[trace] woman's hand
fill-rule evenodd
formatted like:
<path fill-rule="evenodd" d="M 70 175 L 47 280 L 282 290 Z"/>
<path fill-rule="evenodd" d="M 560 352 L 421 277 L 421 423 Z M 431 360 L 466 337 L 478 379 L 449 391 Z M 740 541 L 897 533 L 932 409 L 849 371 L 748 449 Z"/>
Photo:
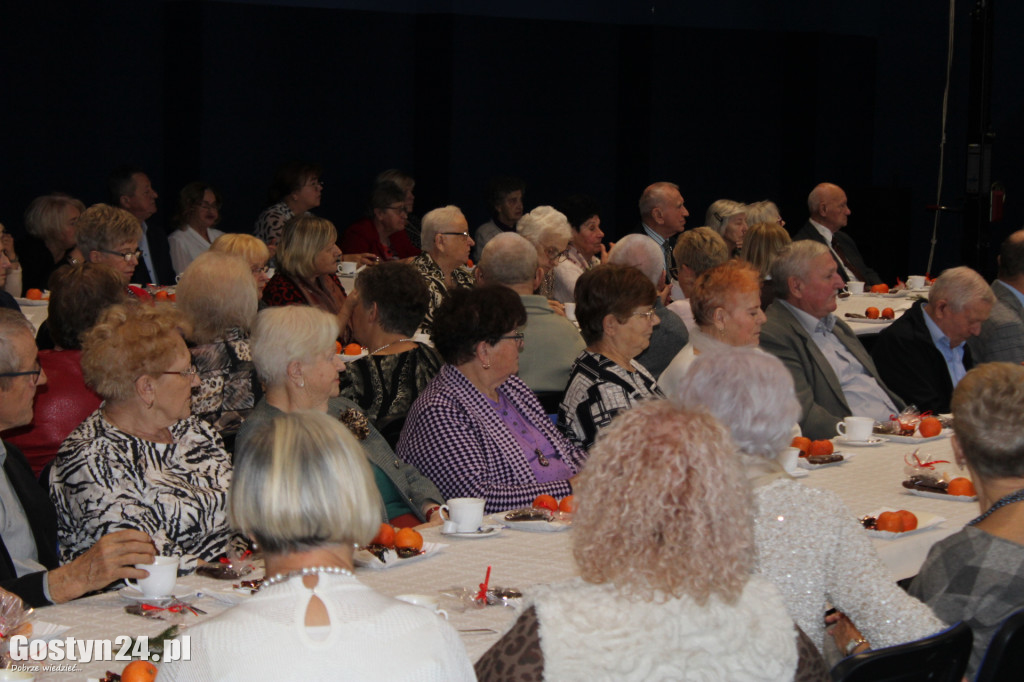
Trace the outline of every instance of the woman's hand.
<path fill-rule="evenodd" d="M 20 267 L 15 249 L 13 236 L 10 233 L 4 232 L 0 238 L 0 247 L 12 265 L 12 269 L 19 269 Z M 0 229 L 2 229 L 3 225 L 0 225 Z"/>
<path fill-rule="evenodd" d="M 149 574 L 144 570 L 135 568 L 135 564 L 152 564 L 156 552 L 152 539 L 146 533 L 136 530 L 120 530 L 104 535 L 88 550 L 72 561 L 51 571 L 48 578 L 50 595 L 54 603 L 66 602 L 94 590 L 100 589 L 119 579 L 145 578 Z"/>
<path fill-rule="evenodd" d="M 552 299 L 548 299 L 548 304 L 551 309 L 554 313 L 559 315 L 566 318 L 565 309 L 563 303 Z"/>
<path fill-rule="evenodd" d="M 847 616 L 841 612 L 837 611 L 825 617 L 826 624 L 832 624 L 827 631 L 833 638 L 838 649 L 845 657 L 868 650 L 870 646 L 861 633 Z M 850 646 L 857 642 L 856 646 Z"/>
<path fill-rule="evenodd" d="M 609 251 L 610 249 L 603 243 L 600 244 L 600 249 L 598 253 L 600 264 L 608 264 Z M 614 248 L 614 243 L 612 243 L 610 248 Z"/>
<path fill-rule="evenodd" d="M 380 262 L 380 258 L 371 253 L 362 253 L 358 254 L 344 254 L 342 260 L 346 262 L 354 262 L 360 265 L 374 265 Z"/>

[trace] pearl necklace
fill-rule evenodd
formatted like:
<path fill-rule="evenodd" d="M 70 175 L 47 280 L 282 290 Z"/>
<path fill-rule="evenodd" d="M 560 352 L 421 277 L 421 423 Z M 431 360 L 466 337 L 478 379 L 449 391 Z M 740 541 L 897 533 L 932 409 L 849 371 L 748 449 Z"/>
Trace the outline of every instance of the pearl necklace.
<path fill-rule="evenodd" d="M 966 524 L 972 526 L 982 521 L 998 509 L 1013 503 L 1024 501 L 1024 489 L 1020 489 L 1001 498 L 990 507 L 989 509 L 979 516 Z"/>
<path fill-rule="evenodd" d="M 305 567 L 299 570 L 286 573 L 279 573 L 263 581 L 261 588 L 265 588 L 272 585 L 286 582 L 295 577 L 318 574 L 353 575 L 352 571 L 346 568 L 334 566 L 316 566 L 312 567 Z"/>
<path fill-rule="evenodd" d="M 374 355 L 379 352 L 386 349 L 395 344 L 403 342 L 414 342 L 415 340 L 411 338 L 404 338 L 393 341 L 370 352 L 369 355 Z"/>

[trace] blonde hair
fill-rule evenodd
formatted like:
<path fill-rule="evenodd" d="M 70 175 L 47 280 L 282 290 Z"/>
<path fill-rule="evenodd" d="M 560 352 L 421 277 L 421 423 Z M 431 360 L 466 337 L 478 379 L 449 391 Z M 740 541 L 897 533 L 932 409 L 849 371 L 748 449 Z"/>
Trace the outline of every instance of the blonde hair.
<path fill-rule="evenodd" d="M 281 385 L 286 379 L 288 365 L 294 361 L 311 361 L 319 355 L 333 351 L 339 331 L 339 324 L 336 317 L 312 306 L 283 306 L 266 309 L 258 314 L 250 342 L 254 364 L 260 379 L 269 387 Z"/>
<path fill-rule="evenodd" d="M 279 415 L 255 428 L 252 436 L 241 443 L 228 496 L 230 523 L 241 532 L 253 538 L 266 553 L 276 555 L 305 551 L 326 545 L 368 543 L 379 528 L 381 502 L 368 461 L 358 441 L 338 420 L 320 412 L 299 411 Z"/>
<path fill-rule="evenodd" d="M 238 233 L 228 233 L 220 236 L 211 244 L 210 251 L 230 254 L 243 257 L 247 263 L 265 262 L 269 260 L 270 254 L 267 245 L 261 240 L 251 235 Z"/>
<path fill-rule="evenodd" d="M 664 400 L 647 401 L 615 418 L 594 444 L 574 497 L 578 508 L 574 519 L 573 552 L 584 581 L 611 584 L 631 597 L 645 602 L 688 595 L 702 605 L 713 594 L 732 604 L 739 597 L 752 571 L 754 543 L 750 492 L 736 457 L 728 431 L 707 412 L 681 409 Z"/>
<path fill-rule="evenodd" d="M 1024 367 L 1014 363 L 993 362 L 983 364 L 969 371 L 954 390 L 951 403 L 956 438 L 961 445 L 964 456 L 978 474 L 984 478 L 1024 477 Z"/>
<path fill-rule="evenodd" d="M 26 231 L 31 235 L 47 243 L 57 241 L 62 235 L 64 228 L 64 224 L 69 208 L 77 208 L 80 213 L 85 211 L 85 204 L 77 199 L 63 193 L 54 193 L 35 198 L 30 204 L 24 215 Z"/>
<path fill-rule="evenodd" d="M 199 255 L 182 273 L 176 289 L 176 297 L 179 308 L 191 323 L 193 329 L 188 339 L 198 344 L 208 343 L 223 337 L 228 329 L 240 328 L 247 333 L 256 319 L 258 304 L 258 291 L 249 266 L 240 256 L 208 251 Z"/>
<path fill-rule="evenodd" d="M 99 318 L 95 326 L 83 335 L 81 362 L 85 382 L 103 398 L 118 401 L 128 400 L 135 395 L 135 380 L 144 375 L 157 376 L 175 362 L 174 352 L 180 343 L 184 347 L 183 334 L 187 328 L 182 315 L 169 304 L 144 305 L 136 303 L 112 305 Z"/>
<path fill-rule="evenodd" d="M 318 253 L 337 241 L 337 232 L 335 226 L 328 220 L 309 214 L 291 217 L 284 225 L 276 256 L 282 270 L 290 274 L 303 278 L 312 278 L 315 273 L 313 261 Z"/>
<path fill-rule="evenodd" d="M 751 227 L 745 235 L 740 257 L 758 269 L 763 278 L 769 276 L 771 266 L 780 251 L 792 241 L 790 235 L 783 227 L 776 223 L 759 223 Z"/>
<path fill-rule="evenodd" d="M 91 251 L 113 250 L 117 246 L 127 241 L 139 241 L 142 236 L 141 224 L 135 216 L 123 209 L 100 203 L 92 205 L 84 211 L 78 219 L 76 231 L 78 247 L 87 259 Z"/>

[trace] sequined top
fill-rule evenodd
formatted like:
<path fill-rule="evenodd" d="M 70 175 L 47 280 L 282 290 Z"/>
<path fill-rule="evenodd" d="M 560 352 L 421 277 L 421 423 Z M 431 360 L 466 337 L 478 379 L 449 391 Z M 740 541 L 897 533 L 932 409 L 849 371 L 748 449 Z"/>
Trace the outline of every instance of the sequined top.
<path fill-rule="evenodd" d="M 825 637 L 823 616 L 829 602 L 849 617 L 875 649 L 923 638 L 944 629 L 946 625 L 932 613 L 928 606 L 908 595 L 896 585 L 854 515 L 834 493 L 809 487 L 790 479 L 777 479 L 755 488 L 755 537 L 757 552 L 757 572 L 772 581 L 782 593 L 791 616 L 817 646 L 821 647 Z"/>

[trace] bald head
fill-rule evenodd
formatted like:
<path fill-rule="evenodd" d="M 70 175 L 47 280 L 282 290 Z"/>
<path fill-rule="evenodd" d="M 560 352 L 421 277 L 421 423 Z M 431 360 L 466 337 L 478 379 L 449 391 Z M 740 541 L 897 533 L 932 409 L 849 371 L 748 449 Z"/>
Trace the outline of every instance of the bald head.
<path fill-rule="evenodd" d="M 1018 230 L 1007 237 L 1001 246 L 998 259 L 999 265 L 998 278 L 1020 289 L 1024 288 L 1024 230 Z"/>
<path fill-rule="evenodd" d="M 848 207 L 846 193 L 838 186 L 831 183 L 821 183 L 812 190 L 808 197 L 808 206 L 810 218 L 826 227 L 834 233 L 846 226 L 848 217 L 852 213 Z"/>

